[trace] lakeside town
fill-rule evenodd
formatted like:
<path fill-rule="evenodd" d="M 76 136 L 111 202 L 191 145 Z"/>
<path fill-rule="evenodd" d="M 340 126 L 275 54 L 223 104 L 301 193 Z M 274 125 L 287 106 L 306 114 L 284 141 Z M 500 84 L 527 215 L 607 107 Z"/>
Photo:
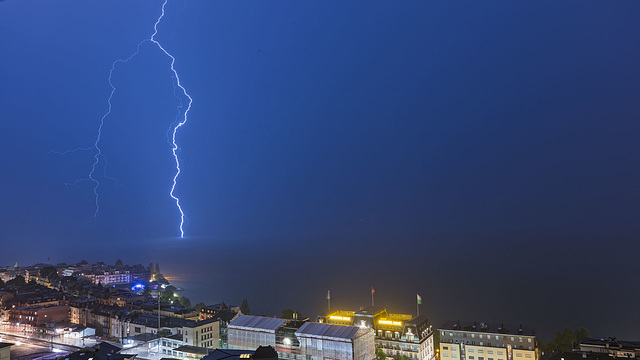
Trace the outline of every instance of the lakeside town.
<path fill-rule="evenodd" d="M 253 315 L 246 298 L 240 305 L 193 303 L 161 273 L 160 264 L 126 265 L 119 259 L 115 264 L 95 263 L 18 265 L 0 268 L 0 360 L 16 359 L 25 360 L 48 359 L 80 360 L 183 359 L 290 359 L 297 360 L 326 359 L 381 360 L 602 360 L 610 358 L 640 358 L 640 341 L 623 341 L 612 338 L 590 338 L 587 329 L 565 329 L 557 333 L 555 340 L 543 343 L 532 330 L 521 324 L 494 324 L 477 321 L 455 321 L 444 324 L 431 324 L 427 314 L 419 314 L 422 298 L 416 294 L 416 314 L 401 314 L 389 312 L 385 306 L 370 306 L 357 309 L 330 309 L 331 292 L 327 293 L 328 311 L 324 310 L 315 318 L 304 317 L 292 309 L 284 309 L 280 318 Z"/>

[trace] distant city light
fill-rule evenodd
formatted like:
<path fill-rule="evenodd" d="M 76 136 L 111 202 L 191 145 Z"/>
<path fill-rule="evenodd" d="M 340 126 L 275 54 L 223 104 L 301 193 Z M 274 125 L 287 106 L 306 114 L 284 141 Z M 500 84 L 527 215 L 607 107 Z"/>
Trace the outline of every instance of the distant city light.
<path fill-rule="evenodd" d="M 141 290 L 145 288 L 145 285 L 141 283 L 138 283 L 133 286 L 132 286 L 131 290 L 134 291 Z"/>

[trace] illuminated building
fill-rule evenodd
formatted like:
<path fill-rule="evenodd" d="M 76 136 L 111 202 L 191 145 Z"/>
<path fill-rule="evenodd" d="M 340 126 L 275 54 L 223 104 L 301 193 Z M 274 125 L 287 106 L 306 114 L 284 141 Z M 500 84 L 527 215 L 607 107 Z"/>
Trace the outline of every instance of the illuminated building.
<path fill-rule="evenodd" d="M 241 315 L 231 322 L 228 327 L 228 340 L 230 349 L 245 350 L 249 350 L 268 345 L 275 346 L 276 342 L 276 330 L 288 321 L 283 319 Z"/>
<path fill-rule="evenodd" d="M 341 310 L 332 312 L 319 320 L 331 324 L 350 325 L 362 328 L 370 328 L 374 330 L 374 337 L 375 345 L 379 346 L 388 357 L 403 356 L 413 360 L 431 360 L 435 359 L 433 335 L 433 329 L 430 322 L 426 316 L 414 316 L 407 314 L 398 314 L 388 313 L 386 309 L 381 307 L 369 307 L 356 311 L 347 311 Z"/>
<path fill-rule="evenodd" d="M 640 341 L 628 341 L 618 340 L 615 338 L 584 338 L 579 341 L 579 351 L 587 353 L 603 353 L 615 358 L 640 358 Z"/>
<path fill-rule="evenodd" d="M 82 276 L 91 280 L 95 284 L 108 285 L 123 284 L 127 284 L 132 282 L 132 277 L 129 271 L 123 270 L 125 271 L 114 270 L 116 271 L 97 271 L 96 273 L 82 274 Z"/>
<path fill-rule="evenodd" d="M 301 355 L 301 359 L 315 360 L 332 359 L 370 360 L 375 358 L 374 336 L 372 329 L 361 327 L 306 322 L 295 334 L 300 343 Z"/>
<path fill-rule="evenodd" d="M 506 327 L 502 325 L 494 325 L 490 326 L 484 323 L 458 323 L 446 324 L 442 329 L 437 329 L 440 333 L 440 343 L 439 347 L 441 360 L 538 360 L 538 345 L 536 337 L 531 333 L 525 332 L 521 327 Z"/>
<path fill-rule="evenodd" d="M 219 347 L 224 349 L 228 348 L 228 327 L 229 323 L 240 315 L 242 315 L 238 306 L 232 305 L 228 305 L 223 302 L 222 303 L 213 305 L 204 306 L 199 313 L 199 320 L 215 319 L 219 320 Z"/>
<path fill-rule="evenodd" d="M 18 323 L 31 325 L 33 327 L 68 322 L 69 320 L 69 307 L 62 305 L 50 305 L 48 306 L 33 306 L 13 308 L 9 310 L 9 321 L 13 323 Z"/>
<path fill-rule="evenodd" d="M 229 348 L 239 350 L 249 350 L 268 345 L 272 346 L 277 350 L 279 359 L 310 360 L 336 359 L 353 360 L 371 360 L 375 358 L 374 349 L 374 335 L 372 329 L 351 326 L 320 323 L 313 323 L 303 320 L 293 320 L 241 315 L 230 323 L 228 328 L 229 340 Z"/>
<path fill-rule="evenodd" d="M 208 305 L 201 308 L 199 315 L 199 320 L 203 320 L 216 317 L 219 314 L 224 312 L 231 311 L 237 314 L 240 310 L 239 306 L 231 305 L 227 304 L 223 302 L 218 304 L 212 305 Z"/>

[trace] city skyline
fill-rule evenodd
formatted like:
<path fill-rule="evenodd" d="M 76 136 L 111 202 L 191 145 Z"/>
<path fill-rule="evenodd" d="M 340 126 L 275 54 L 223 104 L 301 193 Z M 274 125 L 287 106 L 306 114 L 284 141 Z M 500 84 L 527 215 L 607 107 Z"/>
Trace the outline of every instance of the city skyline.
<path fill-rule="evenodd" d="M 434 323 L 450 320 L 445 314 L 458 314 L 461 319 L 548 325 L 550 332 L 566 326 L 589 328 L 594 335 L 639 339 L 640 315 L 631 311 L 640 299 L 640 290 L 631 285 L 640 272 L 639 169 L 640 60 L 638 2 L 508 2 L 462 4 L 442 1 L 370 2 L 266 2 L 169 0 L 155 39 L 176 59 L 175 68 L 193 101 L 188 124 L 176 134 L 182 170 L 176 190 L 186 215 L 185 238 L 179 238 L 179 213 L 169 193 L 176 167 L 167 135 L 179 112 L 170 60 L 151 42 L 142 43 L 139 54 L 113 72 L 113 108 L 104 123 L 101 147 L 108 161 L 100 190 L 101 213 L 92 221 L 95 200 L 91 184 L 83 180 L 91 169 L 93 152 L 51 153 L 93 144 L 111 90 L 108 79 L 113 62 L 131 55 L 141 40 L 150 38 L 164 2 L 0 1 L 0 22 L 3 76 L 0 99 L 5 156 L 0 158 L 0 184 L 3 188 L 0 264 L 80 261 L 159 262 L 171 274 L 188 282 L 184 287 L 202 299 L 251 298 L 260 313 L 278 313 L 283 294 L 304 313 L 323 306 L 329 289 L 337 306 L 354 309 L 370 300 L 369 288 L 374 285 L 381 302 L 396 302 L 401 312 L 415 311 L 415 293 L 421 295 Z"/>

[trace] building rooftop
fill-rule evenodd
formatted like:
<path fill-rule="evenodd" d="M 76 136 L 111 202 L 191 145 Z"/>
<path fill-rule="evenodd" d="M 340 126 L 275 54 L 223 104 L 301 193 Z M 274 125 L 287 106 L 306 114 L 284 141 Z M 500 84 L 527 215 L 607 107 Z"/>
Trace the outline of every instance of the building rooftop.
<path fill-rule="evenodd" d="M 241 315 L 229 324 L 230 327 L 240 327 L 258 329 L 270 330 L 274 330 L 274 331 L 284 324 L 288 320 L 276 318 L 272 318 L 256 316 Z"/>
<path fill-rule="evenodd" d="M 174 350 L 180 352 L 199 355 L 208 355 L 210 350 L 206 348 L 188 345 L 183 345 L 179 347 L 172 350 Z"/>
<path fill-rule="evenodd" d="M 457 321 L 455 322 L 448 322 L 438 329 L 441 330 L 450 330 L 474 332 L 478 332 L 500 334 L 520 335 L 529 336 L 535 336 L 535 331 L 530 328 L 523 328 L 522 325 L 518 325 L 499 323 L 487 323 L 474 321 L 472 322 L 465 322 Z"/>
<path fill-rule="evenodd" d="M 242 354 L 246 356 L 246 354 L 253 355 L 255 351 L 251 350 L 240 350 L 220 349 L 216 349 L 208 355 L 200 360 L 239 360 Z"/>
<path fill-rule="evenodd" d="M 579 341 L 580 345 L 589 345 L 602 347 L 606 347 L 613 350 L 622 349 L 640 349 L 640 341 L 632 341 L 618 340 L 615 338 L 586 338 Z"/>
<path fill-rule="evenodd" d="M 429 320 L 427 316 L 423 315 L 419 315 L 419 316 L 414 317 L 410 320 L 404 322 L 407 324 L 417 324 L 427 321 L 425 322 L 429 322 Z"/>
<path fill-rule="evenodd" d="M 606 353 L 601 353 L 567 352 L 559 352 L 550 356 L 545 360 L 608 360 L 617 359 Z"/>
<path fill-rule="evenodd" d="M 381 306 L 370 306 L 363 308 L 358 311 L 355 312 L 355 314 L 360 315 L 370 315 L 372 316 L 384 311 L 386 311 L 386 308 Z"/>
<path fill-rule="evenodd" d="M 172 334 L 174 335 L 166 336 L 165 337 L 165 338 L 173 340 L 182 341 L 183 339 L 182 334 Z"/>
<path fill-rule="evenodd" d="M 345 339 L 353 339 L 357 333 L 360 329 L 360 328 L 352 326 L 335 325 L 323 323 L 315 323 L 307 322 L 300 327 L 295 333 L 296 336 L 303 335 L 311 335 L 328 338 Z"/>

